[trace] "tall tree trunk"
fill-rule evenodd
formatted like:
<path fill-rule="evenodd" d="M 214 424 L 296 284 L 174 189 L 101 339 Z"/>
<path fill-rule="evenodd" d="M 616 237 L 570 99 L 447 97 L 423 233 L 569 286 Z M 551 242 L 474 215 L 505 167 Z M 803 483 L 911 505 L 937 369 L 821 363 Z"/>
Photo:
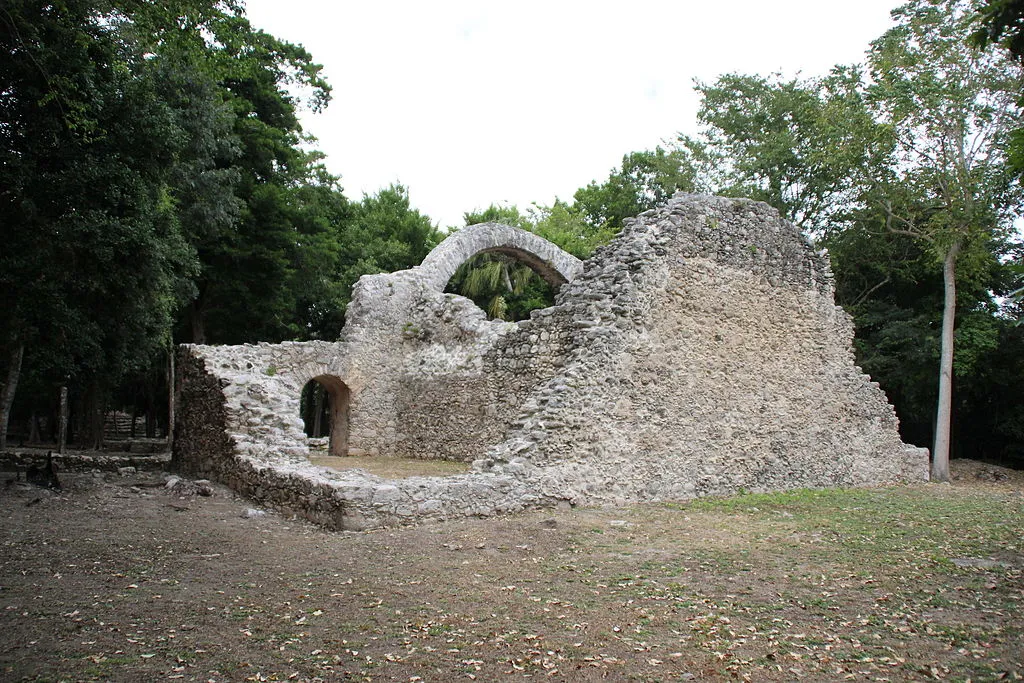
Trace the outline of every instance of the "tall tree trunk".
<path fill-rule="evenodd" d="M 6 381 L 0 389 L 0 451 L 6 450 L 6 445 L 10 413 L 20 374 L 24 352 L 24 343 L 19 343 L 12 350 L 10 358 Z"/>
<path fill-rule="evenodd" d="M 104 441 L 104 426 L 105 398 L 99 382 L 94 380 L 88 384 L 87 388 L 79 403 L 81 407 L 81 414 L 79 418 L 81 422 L 81 430 L 78 435 L 79 445 L 85 449 L 102 450 Z"/>
<path fill-rule="evenodd" d="M 39 418 L 36 412 L 33 410 L 30 417 L 29 424 L 29 428 L 28 443 L 34 445 L 41 442 L 41 434 L 39 426 Z"/>
<path fill-rule="evenodd" d="M 949 482 L 949 456 L 950 448 L 954 335 L 956 296 L 955 265 L 962 244 L 958 241 L 949 247 L 944 260 L 943 274 L 944 278 L 944 307 L 942 319 L 938 405 L 936 416 L 936 427 L 931 470 L 931 480 L 938 482 Z"/>
<path fill-rule="evenodd" d="M 157 429 L 157 424 L 156 405 L 153 386 L 147 386 L 146 391 L 146 437 L 151 439 L 156 437 Z"/>

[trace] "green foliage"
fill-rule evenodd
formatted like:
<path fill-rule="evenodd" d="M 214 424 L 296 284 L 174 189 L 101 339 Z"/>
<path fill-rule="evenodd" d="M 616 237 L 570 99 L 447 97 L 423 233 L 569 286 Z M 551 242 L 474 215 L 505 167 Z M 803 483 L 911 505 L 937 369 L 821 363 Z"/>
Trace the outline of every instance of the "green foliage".
<path fill-rule="evenodd" d="M 149 362 L 154 353 L 165 346 L 172 317 L 188 288 L 187 280 L 194 272 L 193 256 L 180 231 L 170 187 L 172 165 L 187 153 L 187 133 L 177 112 L 158 96 L 168 80 L 157 64 L 134 58 L 113 28 L 105 24 L 90 3 L 67 2 L 59 9 L 27 2 L 9 3 L 0 16 L 0 47 L 8 56 L 2 68 L 2 161 L 0 165 L 0 223 L 3 227 L 0 281 L 6 342 L 28 344 L 29 361 L 56 380 L 69 377 L 115 383 L 128 372 Z"/>
<path fill-rule="evenodd" d="M 677 191 L 693 191 L 695 187 L 695 172 L 689 156 L 681 149 L 667 151 L 659 147 L 652 151 L 633 152 L 624 156 L 620 168 L 613 171 L 604 183 L 593 182 L 575 192 L 575 209 L 582 214 L 594 229 L 616 231 L 621 229 L 623 220 L 663 203 Z"/>
<path fill-rule="evenodd" d="M 872 82 L 866 88 L 869 105 L 877 119 L 890 127 L 896 145 L 883 174 L 863 175 L 869 201 L 884 210 L 889 229 L 907 233 L 927 244 L 932 253 L 944 264 L 945 291 L 933 475 L 942 480 L 946 479 L 952 409 L 951 387 L 956 371 L 953 352 L 957 302 L 953 292 L 958 279 L 983 265 L 990 255 L 989 244 L 1005 241 L 1020 210 L 1021 190 L 1008 168 L 1005 153 L 1011 129 L 1020 122 L 1019 96 L 1024 82 L 1022 65 L 1001 55 L 964 54 L 971 26 L 971 9 L 962 1 L 933 2 L 920 0 L 893 11 L 897 25 L 872 44 L 868 60 Z"/>
<path fill-rule="evenodd" d="M 400 185 L 392 185 L 371 196 L 366 196 L 355 209 L 354 224 L 355 234 L 349 236 L 349 242 L 365 239 L 369 242 L 378 242 L 371 256 L 379 269 L 370 272 L 390 272 L 418 265 L 443 237 L 429 217 L 412 208 L 407 188 Z"/>
<path fill-rule="evenodd" d="M 1024 69 L 1004 56 L 965 53 L 964 45 L 969 34 L 971 17 L 964 3 L 954 0 L 933 3 L 922 0 L 893 12 L 898 25 L 874 42 L 868 58 L 872 82 L 864 88 L 872 114 L 890 130 L 895 145 L 883 171 L 861 179 L 879 206 L 887 206 L 894 227 L 917 233 L 942 255 L 953 242 L 960 242 L 968 249 L 986 241 L 993 230 L 1006 232 L 1020 208 L 1020 187 L 1005 170 L 1005 150 L 1012 123 L 1022 115 L 1016 103 L 1024 83 Z M 928 209 L 911 213 L 905 207 L 912 201 Z"/>
<path fill-rule="evenodd" d="M 466 226 L 492 222 L 511 226 L 530 231 L 534 228 L 533 222 L 529 216 L 524 214 L 515 206 L 501 206 L 492 204 L 485 209 L 464 213 L 463 220 Z"/>
<path fill-rule="evenodd" d="M 534 232 L 581 259 L 588 258 L 596 247 L 606 243 L 622 228 L 623 220 L 664 202 L 679 190 L 693 190 L 695 173 L 690 153 L 680 150 L 667 152 L 659 147 L 652 151 L 635 152 L 625 155 L 620 168 L 612 171 L 607 180 L 601 183 L 595 181 L 576 191 L 573 205 L 557 199 L 551 207 L 534 205 L 525 215 L 516 207 L 491 206 L 484 210 L 465 214 L 466 225 L 487 222 L 498 222 Z M 484 254 L 473 258 L 459 269 L 449 284 L 448 291 L 458 292 L 471 298 L 493 318 L 516 320 L 526 318 L 531 310 L 552 305 L 554 297 L 552 289 L 527 267 L 504 255 Z"/>
<path fill-rule="evenodd" d="M 1000 44 L 1019 60 L 1024 58 L 1024 0 L 988 0 L 977 7 L 974 19 L 976 26 L 970 41 L 983 50 L 991 44 Z"/>
<path fill-rule="evenodd" d="M 247 341 L 336 335 L 347 294 L 334 280 L 344 257 L 341 246 L 352 210 L 298 125 L 297 106 L 325 107 L 331 92 L 308 52 L 250 27 L 239 2 L 212 0 L 101 2 L 69 1 L 51 5 L 15 0 L 0 11 L 0 93 L 0 226 L 4 248 L 0 253 L 2 350 L 26 346 L 24 387 L 46 393 L 53 384 L 70 382 L 83 410 L 97 411 L 122 381 L 140 382 L 156 392 L 151 367 L 161 367 L 176 317 L 184 323 L 181 336 L 194 341 Z"/>
<path fill-rule="evenodd" d="M 251 26 L 238 6 L 217 3 L 193 13 L 146 7 L 136 18 L 136 27 L 153 42 L 156 53 L 181 66 L 193 77 L 211 83 L 226 112 L 228 129 L 218 128 L 213 134 L 222 151 L 215 164 L 222 178 L 221 191 L 230 184 L 231 196 L 205 197 L 201 207 L 213 207 L 187 226 L 189 240 L 196 250 L 203 268 L 196 282 L 197 293 L 188 312 L 188 336 L 194 341 L 234 342 L 315 337 L 332 317 L 339 296 L 329 280 L 339 253 L 333 222 L 346 218 L 346 203 L 336 182 L 322 167 L 320 154 L 302 149 L 309 139 L 302 134 L 296 110 L 303 103 L 290 93 L 303 90 L 306 106 L 318 111 L 330 100 L 330 88 L 320 76 L 321 68 L 302 47 L 279 40 Z"/>
<path fill-rule="evenodd" d="M 526 318 L 531 310 L 553 305 L 553 290 L 528 266 L 507 254 L 482 253 L 473 257 L 460 266 L 449 282 L 446 291 L 458 293 L 471 299 L 492 319 L 519 320 Z M 483 223 L 495 222 L 532 231 L 535 226 L 530 217 L 524 215 L 515 207 L 503 207 L 492 205 L 485 210 L 465 213 L 464 218 L 467 226 Z"/>
<path fill-rule="evenodd" d="M 988 0 L 977 8 L 977 12 L 974 18 L 976 29 L 971 38 L 972 42 L 983 50 L 996 43 L 1008 51 L 1018 61 L 1024 60 L 1024 0 Z M 1007 152 L 1009 167 L 1019 177 L 1024 174 L 1024 126 L 1017 126 L 1010 135 Z M 1018 107 L 1024 107 L 1024 94 L 1017 101 Z"/>
<path fill-rule="evenodd" d="M 536 206 L 531 210 L 532 231 L 557 245 L 569 253 L 581 259 L 589 258 L 596 247 L 606 243 L 614 237 L 618 230 L 609 223 L 593 224 L 579 207 L 557 200 L 551 207 Z"/>
<path fill-rule="evenodd" d="M 917 0 L 894 11 L 895 26 L 872 44 L 865 67 L 838 67 L 825 77 L 802 80 L 729 74 L 697 89 L 704 96 L 699 115 L 704 127 L 700 137 L 679 140 L 698 168 L 698 182 L 724 194 L 749 196 L 769 202 L 791 220 L 822 239 L 832 254 L 839 302 L 855 315 L 859 361 L 883 386 L 898 409 L 905 438 L 930 446 L 943 315 L 942 262 L 956 265 L 956 352 L 950 372 L 965 398 L 979 397 L 988 378 L 984 368 L 1007 340 L 1013 309 L 993 298 L 1013 291 L 1011 239 L 1021 207 L 1021 186 L 1008 166 L 1021 113 L 1019 99 L 1024 81 L 1022 66 L 1004 55 L 983 55 L 963 48 L 971 29 L 972 9 L 962 0 Z M 962 454 L 984 446 L 997 453 L 1006 446 L 981 429 L 974 406 L 959 401 L 952 406 L 962 421 L 958 448 Z M 1021 405 L 1017 395 L 1003 396 L 1009 406 Z"/>
<path fill-rule="evenodd" d="M 697 119 L 704 125 L 701 138 L 680 137 L 679 149 L 687 150 L 699 170 L 699 185 L 713 187 L 718 194 L 755 198 L 775 206 L 787 219 L 808 230 L 817 230 L 845 219 L 850 204 L 856 200 L 856 187 L 847 177 L 850 168 L 867 164 L 870 149 L 885 145 L 879 125 L 872 120 L 860 88 L 860 74 L 857 69 L 837 68 L 828 77 L 804 80 L 731 74 L 720 77 L 714 84 L 698 84 L 697 91 L 703 96 Z"/>
<path fill-rule="evenodd" d="M 863 212 L 849 229 L 830 232 L 823 242 L 829 250 L 836 279 L 836 301 L 855 317 L 857 362 L 882 385 L 900 417 L 903 437 L 922 446 L 930 443 L 937 390 L 934 374 L 938 362 L 942 296 L 942 278 L 928 244 L 906 234 L 885 230 L 883 213 Z M 955 434 L 954 453 L 964 457 L 1013 459 L 1021 457 L 1012 430 L 999 426 L 989 416 L 1013 414 L 1024 409 L 1024 403 L 1003 376 L 991 373 L 991 367 L 1013 367 L 1014 359 L 1001 358 L 1013 346 L 1013 311 L 997 306 L 991 294 L 1002 295 L 1015 287 L 1011 244 L 993 243 L 984 251 L 988 259 L 961 270 L 957 295 L 957 331 L 953 370 L 958 399 L 953 403 Z M 1024 368 L 1016 369 L 1018 379 Z"/>
<path fill-rule="evenodd" d="M 995 339 L 986 338 L 985 348 L 978 353 L 971 374 L 959 382 L 956 406 L 960 452 L 967 457 L 1007 462 L 1019 467 L 1024 465 L 1024 402 L 1021 398 L 1020 381 L 1024 374 L 1024 326 L 1008 324 L 1002 320 L 995 328 Z M 988 331 L 989 319 L 982 318 Z"/>

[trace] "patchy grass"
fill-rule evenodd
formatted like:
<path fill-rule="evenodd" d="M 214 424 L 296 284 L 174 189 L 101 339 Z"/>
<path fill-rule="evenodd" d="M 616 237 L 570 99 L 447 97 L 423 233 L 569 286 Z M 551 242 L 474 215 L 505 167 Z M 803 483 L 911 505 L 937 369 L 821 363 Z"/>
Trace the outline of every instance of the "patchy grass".
<path fill-rule="evenodd" d="M 365 533 L 331 533 L 282 517 L 242 518 L 246 503 L 220 488 L 212 498 L 177 499 L 138 480 L 78 478 L 58 495 L 14 484 L 0 495 L 0 680 L 374 681 L 501 680 L 507 679 L 676 681 L 681 680 L 819 681 L 1020 680 L 1024 673 L 1024 475 L 973 463 L 954 462 L 955 485 L 865 490 L 801 491 L 677 504 L 535 513 Z"/>

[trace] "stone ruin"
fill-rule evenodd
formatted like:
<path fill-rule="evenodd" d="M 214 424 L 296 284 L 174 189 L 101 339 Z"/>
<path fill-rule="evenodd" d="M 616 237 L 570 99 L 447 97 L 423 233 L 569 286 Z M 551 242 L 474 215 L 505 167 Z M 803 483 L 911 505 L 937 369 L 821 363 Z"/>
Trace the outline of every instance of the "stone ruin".
<path fill-rule="evenodd" d="M 180 471 L 222 482 L 259 503 L 299 515 L 330 528 L 356 530 L 423 520 L 488 515 L 561 504 L 621 504 L 806 487 L 866 486 L 928 480 L 928 451 L 901 443 L 896 415 L 881 389 L 854 364 L 851 318 L 835 304 L 830 263 L 773 209 L 754 201 L 682 194 L 630 221 L 615 239 L 583 263 L 532 233 L 497 224 L 476 225 L 451 234 L 417 268 L 363 277 L 356 283 L 341 340 L 234 346 L 183 346 L 180 352 L 174 464 Z M 525 262 L 558 289 L 555 304 L 518 323 L 491 320 L 470 300 L 443 290 L 458 266 L 480 252 L 503 252 Z M 313 466 L 300 412 L 300 393 L 315 378 L 329 391 L 331 411 L 330 453 L 472 461 L 472 471 L 460 475 L 386 480 L 360 469 L 336 470 Z"/>

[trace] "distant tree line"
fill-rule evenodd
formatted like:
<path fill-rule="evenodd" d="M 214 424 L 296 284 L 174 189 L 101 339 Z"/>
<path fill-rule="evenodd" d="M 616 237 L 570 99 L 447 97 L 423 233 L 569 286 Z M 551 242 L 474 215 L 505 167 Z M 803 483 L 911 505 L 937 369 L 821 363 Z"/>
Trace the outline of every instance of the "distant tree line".
<path fill-rule="evenodd" d="M 136 406 L 150 412 L 166 409 L 166 359 L 173 342 L 230 343 L 337 337 L 352 284 L 363 273 L 404 268 L 419 262 L 440 237 L 429 219 L 410 208 L 407 190 L 396 185 L 357 202 L 348 200 L 299 125 L 298 109 L 326 107 L 332 91 L 307 51 L 252 27 L 237 0 L 9 0 L 0 7 L 0 325 L 0 444 L 5 442 L 12 406 L 19 424 L 45 420 L 52 427 L 58 386 L 71 387 L 75 440 L 84 445 L 99 445 L 107 406 Z"/>

